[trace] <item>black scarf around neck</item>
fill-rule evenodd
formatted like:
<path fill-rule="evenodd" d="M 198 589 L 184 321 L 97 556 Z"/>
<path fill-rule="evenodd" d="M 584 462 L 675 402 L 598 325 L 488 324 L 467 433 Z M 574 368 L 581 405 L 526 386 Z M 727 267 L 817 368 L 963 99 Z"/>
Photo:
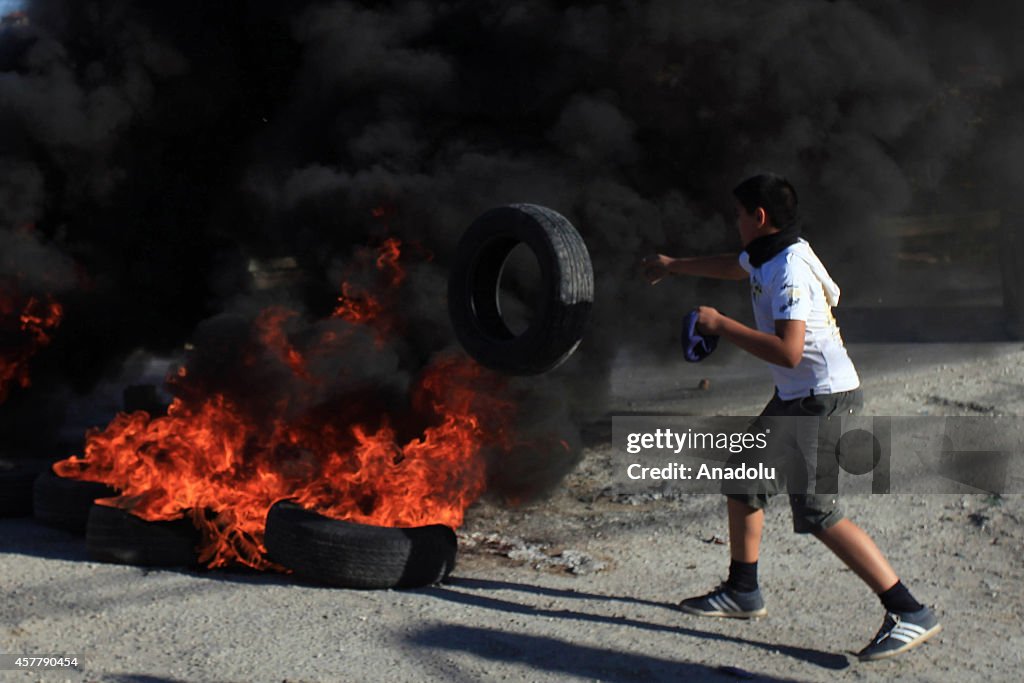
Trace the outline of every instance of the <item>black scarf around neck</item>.
<path fill-rule="evenodd" d="M 759 267 L 785 249 L 798 241 L 802 232 L 798 223 L 776 232 L 756 238 L 747 244 L 744 250 L 747 252 L 751 266 Z"/>

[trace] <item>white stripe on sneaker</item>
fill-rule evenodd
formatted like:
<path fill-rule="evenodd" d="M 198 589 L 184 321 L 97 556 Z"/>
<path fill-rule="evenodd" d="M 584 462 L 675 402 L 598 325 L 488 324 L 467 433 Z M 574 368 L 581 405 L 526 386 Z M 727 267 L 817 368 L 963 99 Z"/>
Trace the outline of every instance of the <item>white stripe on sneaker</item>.
<path fill-rule="evenodd" d="M 915 636 L 909 635 L 902 633 L 893 632 L 889 634 L 889 637 L 893 639 L 898 640 L 904 643 L 909 643 L 915 640 Z"/>
<path fill-rule="evenodd" d="M 896 627 L 891 633 L 894 635 L 898 634 L 907 636 L 911 638 L 916 638 L 921 636 L 924 632 L 917 632 L 904 629 L 900 627 Z"/>
<path fill-rule="evenodd" d="M 915 624 L 900 621 L 895 628 L 902 628 L 912 632 L 915 632 L 920 634 L 925 632 L 927 629 L 924 628 Z"/>
<path fill-rule="evenodd" d="M 719 596 L 715 595 L 710 597 L 709 598 L 709 602 L 716 610 L 720 611 L 724 611 L 723 605 L 719 601 Z"/>
<path fill-rule="evenodd" d="M 741 607 L 726 594 L 720 594 L 720 598 L 726 606 L 734 611 L 744 611 Z"/>

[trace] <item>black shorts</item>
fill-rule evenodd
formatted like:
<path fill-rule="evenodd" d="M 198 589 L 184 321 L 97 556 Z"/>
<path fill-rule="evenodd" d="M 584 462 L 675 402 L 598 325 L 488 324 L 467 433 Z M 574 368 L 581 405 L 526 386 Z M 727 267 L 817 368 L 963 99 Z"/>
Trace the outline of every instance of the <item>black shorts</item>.
<path fill-rule="evenodd" d="M 839 435 L 838 430 L 828 428 L 831 419 L 846 415 L 859 415 L 863 408 L 863 392 L 859 389 L 833 394 L 815 395 L 789 400 L 781 400 L 776 393 L 747 431 L 759 434 L 769 428 L 774 433 L 770 441 L 772 447 L 769 452 L 751 451 L 737 454 L 730 464 L 753 466 L 762 463 L 775 467 L 776 479 L 734 480 L 723 482 L 722 491 L 728 498 L 742 502 L 755 509 L 764 509 L 773 495 L 788 491 L 795 533 L 811 533 L 831 527 L 844 517 L 837 493 L 815 493 L 815 480 L 818 476 L 818 454 L 834 454 Z M 773 417 L 817 417 L 817 421 L 793 420 L 772 420 Z"/>

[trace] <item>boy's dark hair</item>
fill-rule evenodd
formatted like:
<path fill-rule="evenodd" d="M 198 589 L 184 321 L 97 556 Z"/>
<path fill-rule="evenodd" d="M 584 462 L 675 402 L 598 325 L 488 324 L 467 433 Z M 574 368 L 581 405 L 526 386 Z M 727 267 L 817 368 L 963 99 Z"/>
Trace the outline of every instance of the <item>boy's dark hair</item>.
<path fill-rule="evenodd" d="M 748 213 L 752 213 L 759 207 L 764 208 L 772 225 L 781 230 L 793 227 L 797 224 L 797 194 L 791 183 L 779 174 L 765 173 L 748 178 L 734 188 L 733 194 Z"/>

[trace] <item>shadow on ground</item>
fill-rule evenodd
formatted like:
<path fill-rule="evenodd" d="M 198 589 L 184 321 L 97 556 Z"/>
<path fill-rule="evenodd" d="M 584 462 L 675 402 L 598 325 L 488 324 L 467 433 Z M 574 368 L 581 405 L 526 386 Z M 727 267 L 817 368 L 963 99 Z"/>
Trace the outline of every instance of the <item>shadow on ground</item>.
<path fill-rule="evenodd" d="M 511 583 L 462 579 L 451 588 L 437 587 L 423 589 L 422 593 L 441 599 L 468 606 L 489 609 L 538 618 L 555 618 L 660 632 L 667 632 L 707 641 L 727 642 L 757 648 L 767 652 L 779 654 L 823 668 L 833 670 L 846 669 L 850 663 L 844 655 L 807 648 L 759 641 L 681 626 L 657 623 L 626 617 L 605 615 L 573 610 L 539 608 L 529 605 L 479 594 L 483 591 L 512 589 L 534 594 L 592 600 L 629 602 L 663 609 L 675 615 L 679 614 L 674 604 L 570 591 L 554 591 L 550 589 Z M 471 591 L 454 590 L 459 587 L 472 587 Z"/>
<path fill-rule="evenodd" d="M 409 642 L 417 646 L 437 650 L 461 652 L 494 662 L 519 663 L 536 671 L 551 674 L 552 678 L 571 675 L 618 683 L 656 681 L 676 681 L 695 680 L 715 682 L 743 680 L 764 681 L 780 681 L 791 680 L 764 676 L 736 667 L 713 667 L 649 655 L 624 652 L 574 643 L 554 638 L 506 632 L 494 629 L 448 625 L 426 628 L 410 636 Z"/>

